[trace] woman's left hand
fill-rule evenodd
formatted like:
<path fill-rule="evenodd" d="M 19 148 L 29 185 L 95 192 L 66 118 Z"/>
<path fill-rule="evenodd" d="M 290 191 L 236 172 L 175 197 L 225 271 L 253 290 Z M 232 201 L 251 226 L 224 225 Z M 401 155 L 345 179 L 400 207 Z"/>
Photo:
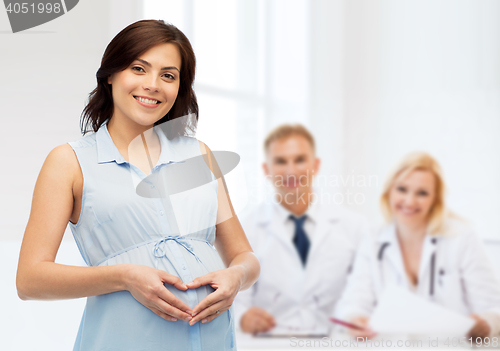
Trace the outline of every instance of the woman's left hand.
<path fill-rule="evenodd" d="M 471 314 L 470 317 L 477 321 L 476 322 L 475 324 L 470 331 L 469 330 L 468 336 L 473 338 L 474 340 L 479 337 L 479 338 L 483 339 L 488 336 L 489 336 L 491 330 L 489 324 L 482 318 L 475 314 Z"/>
<path fill-rule="evenodd" d="M 188 324 L 192 325 L 201 320 L 202 323 L 210 322 L 222 313 L 230 308 L 236 296 L 240 289 L 243 276 L 241 268 L 236 266 L 212 272 L 194 279 L 191 283 L 185 284 L 190 290 L 208 284 L 216 290 L 210 294 L 191 310 L 193 318 Z"/>

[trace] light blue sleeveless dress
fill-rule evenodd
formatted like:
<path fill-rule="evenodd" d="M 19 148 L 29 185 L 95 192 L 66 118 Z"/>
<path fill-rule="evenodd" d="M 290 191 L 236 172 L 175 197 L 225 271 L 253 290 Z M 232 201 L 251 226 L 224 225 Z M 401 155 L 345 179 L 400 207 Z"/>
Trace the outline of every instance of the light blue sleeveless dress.
<path fill-rule="evenodd" d="M 102 266 L 126 263 L 150 266 L 180 277 L 187 284 L 195 278 L 225 267 L 214 246 L 218 183 L 212 173 L 212 182 L 184 192 L 166 197 L 154 196 L 159 184 L 148 183 L 147 175 L 137 167 L 123 158 L 113 142 L 104 122 L 96 133 L 88 134 L 76 141 L 68 143 L 76 153 L 84 178 L 81 213 L 77 224 L 69 224 L 81 254 L 88 266 Z M 199 322 L 192 326 L 185 321 L 170 322 L 163 319 L 137 301 L 128 290 L 88 297 L 73 351 L 98 351 L 215 350 L 236 350 L 233 306 L 209 323 Z M 197 139 L 184 136 L 169 140 L 158 125 L 153 128 L 160 140 L 161 152 L 158 162 L 150 172 L 149 176 L 163 168 L 201 154 Z M 183 291 L 165 283 L 167 289 L 192 308 L 214 290 L 209 285 Z M 152 197 L 139 196 L 136 191 L 137 185 L 145 179 Z"/>

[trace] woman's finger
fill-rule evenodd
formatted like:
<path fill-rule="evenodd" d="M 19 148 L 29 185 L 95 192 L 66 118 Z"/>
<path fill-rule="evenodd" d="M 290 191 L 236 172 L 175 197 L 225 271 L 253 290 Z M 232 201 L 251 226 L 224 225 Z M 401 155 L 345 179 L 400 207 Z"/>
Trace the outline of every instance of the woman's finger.
<path fill-rule="evenodd" d="M 212 284 L 213 282 L 213 272 L 207 274 L 196 278 L 191 282 L 187 284 L 186 285 L 187 288 L 192 289 L 197 288 L 203 285 Z"/>
<path fill-rule="evenodd" d="M 202 323 L 209 321 L 208 317 L 213 317 L 209 319 L 211 320 L 216 317 L 221 313 L 229 308 L 225 302 L 226 301 L 220 301 L 216 303 L 211 305 L 203 310 L 199 313 L 190 321 L 190 325 L 194 325 L 197 321 L 202 321 Z M 219 313 L 216 312 L 219 311 Z"/>
<path fill-rule="evenodd" d="M 160 276 L 163 282 L 165 282 L 176 287 L 177 289 L 182 290 L 187 290 L 188 288 L 182 281 L 179 277 L 173 275 L 161 270 L 157 270 L 160 272 Z"/>
<path fill-rule="evenodd" d="M 193 308 L 192 313 L 193 317 L 197 316 L 197 315 L 210 306 L 214 305 L 215 304 L 220 301 L 225 299 L 225 297 L 221 291 L 217 290 L 208 295 L 199 303 Z"/>
<path fill-rule="evenodd" d="M 166 305 L 170 306 L 176 311 L 175 316 L 183 320 L 187 320 L 186 318 L 191 315 L 191 308 L 185 303 L 181 300 L 175 296 L 167 289 L 164 286 L 162 290 L 161 288 L 156 294 L 158 298 L 158 301 L 154 301 L 158 304 L 162 306 L 163 311 Z M 164 311 L 170 313 L 171 309 L 170 311 Z"/>
<path fill-rule="evenodd" d="M 214 313 L 206 317 L 201 320 L 202 323 L 207 323 L 211 321 L 221 315 L 221 314 L 229 309 L 227 306 L 226 308 L 222 309 L 219 310 L 219 314 Z"/>
<path fill-rule="evenodd" d="M 162 318 L 168 321 L 172 321 L 173 322 L 178 321 L 176 320 L 178 319 L 173 316 L 167 314 L 163 312 L 158 309 L 154 308 L 150 308 L 153 312 Z"/>
<path fill-rule="evenodd" d="M 178 319 L 186 321 L 188 321 L 192 319 L 191 315 L 185 312 L 184 312 L 173 306 L 161 299 L 158 299 L 155 303 L 155 304 L 159 310 Z"/>

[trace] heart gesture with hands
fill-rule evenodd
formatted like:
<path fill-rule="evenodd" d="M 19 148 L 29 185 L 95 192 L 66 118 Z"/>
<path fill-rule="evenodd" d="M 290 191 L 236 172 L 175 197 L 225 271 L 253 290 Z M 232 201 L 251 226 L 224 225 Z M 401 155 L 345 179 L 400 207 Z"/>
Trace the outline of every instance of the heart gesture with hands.
<path fill-rule="evenodd" d="M 125 282 L 126 288 L 136 300 L 156 314 L 168 321 L 176 322 L 179 319 L 187 321 L 192 320 L 190 307 L 178 298 L 173 295 L 164 285 L 166 283 L 175 286 L 178 290 L 186 291 L 187 288 L 180 278 L 163 271 L 146 266 L 139 265 L 123 264 L 127 267 L 127 271 Z"/>
<path fill-rule="evenodd" d="M 185 285 L 189 289 L 194 289 L 207 284 L 216 290 L 206 297 L 196 306 L 192 310 L 192 318 L 189 322 L 190 326 L 200 321 L 203 323 L 209 322 L 230 308 L 236 296 L 240 289 L 243 274 L 238 267 L 230 267 L 225 269 L 212 272 L 197 278 Z"/>
<path fill-rule="evenodd" d="M 199 321 L 203 323 L 211 321 L 222 313 L 230 308 L 236 295 L 240 291 L 243 272 L 237 267 L 230 267 L 226 269 L 215 271 L 199 277 L 187 284 L 183 284 L 180 278 L 160 270 L 138 265 L 128 265 L 128 271 L 126 283 L 127 289 L 135 299 L 161 317 L 169 321 L 175 322 L 179 319 L 187 321 L 192 325 Z M 173 295 L 169 290 L 165 289 L 164 283 L 172 285 L 180 290 L 195 289 L 203 285 L 209 285 L 216 290 L 210 294 L 191 310 L 189 306 Z"/>

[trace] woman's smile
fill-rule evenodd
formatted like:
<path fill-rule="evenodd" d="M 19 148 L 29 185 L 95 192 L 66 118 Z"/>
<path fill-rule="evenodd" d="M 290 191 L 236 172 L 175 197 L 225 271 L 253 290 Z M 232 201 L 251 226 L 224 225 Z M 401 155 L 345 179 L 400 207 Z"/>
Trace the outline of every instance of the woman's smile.
<path fill-rule="evenodd" d="M 397 211 L 403 214 L 403 215 L 410 216 L 417 214 L 418 214 L 419 210 L 419 209 L 408 208 L 400 205 L 398 206 L 396 206 Z"/>
<path fill-rule="evenodd" d="M 134 96 L 135 100 L 141 105 L 148 108 L 154 108 L 158 107 L 161 103 L 159 100 L 148 98 L 138 96 Z"/>

